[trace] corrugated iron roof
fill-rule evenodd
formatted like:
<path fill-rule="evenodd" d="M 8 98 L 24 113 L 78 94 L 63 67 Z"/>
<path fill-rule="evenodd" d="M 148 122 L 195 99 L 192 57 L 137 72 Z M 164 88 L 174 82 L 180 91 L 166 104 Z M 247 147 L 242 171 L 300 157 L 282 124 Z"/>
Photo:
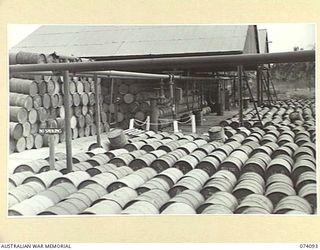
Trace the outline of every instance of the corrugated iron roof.
<path fill-rule="evenodd" d="M 259 43 L 260 53 L 266 53 L 270 52 L 268 51 L 268 47 L 267 42 L 268 42 L 267 37 L 267 30 L 265 29 L 259 29 L 258 31 Z"/>
<path fill-rule="evenodd" d="M 249 25 L 159 25 L 137 26 L 91 26 L 69 25 L 45 25 L 42 26 L 13 48 L 12 51 L 20 51 L 50 53 L 54 52 L 68 56 L 73 55 L 79 57 L 105 57 L 163 55 L 178 54 L 242 52 L 244 48 Z"/>

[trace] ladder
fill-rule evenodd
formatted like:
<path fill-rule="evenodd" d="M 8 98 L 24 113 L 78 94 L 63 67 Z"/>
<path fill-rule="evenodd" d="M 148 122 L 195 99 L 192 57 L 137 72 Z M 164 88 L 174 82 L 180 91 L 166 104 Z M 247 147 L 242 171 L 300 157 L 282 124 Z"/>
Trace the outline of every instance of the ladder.
<path fill-rule="evenodd" d="M 261 125 L 262 125 L 262 121 L 260 115 L 258 111 L 258 108 L 255 100 L 254 99 L 249 83 L 247 77 L 247 75 L 243 69 L 242 73 L 243 71 L 242 75 L 243 73 L 242 77 L 243 76 L 246 83 L 247 88 L 249 92 L 251 99 L 253 102 L 254 108 L 256 112 L 258 119 Z"/>

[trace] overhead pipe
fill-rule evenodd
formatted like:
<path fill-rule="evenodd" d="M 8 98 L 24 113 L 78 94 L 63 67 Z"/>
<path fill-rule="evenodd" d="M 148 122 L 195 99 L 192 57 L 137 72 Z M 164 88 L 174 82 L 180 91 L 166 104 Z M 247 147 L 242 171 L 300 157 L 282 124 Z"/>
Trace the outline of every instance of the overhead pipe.
<path fill-rule="evenodd" d="M 10 65 L 10 72 L 50 71 L 61 71 L 68 70 L 73 72 L 103 70 L 138 70 L 145 69 L 143 70 L 158 69 L 170 69 L 175 68 L 179 69 L 198 68 L 209 68 L 219 67 L 234 68 L 240 65 L 246 66 L 247 65 L 255 65 L 273 63 L 303 62 L 308 61 L 315 61 L 315 50 L 304 50 L 306 51 L 283 52 L 276 53 L 256 54 L 225 55 L 209 56 L 180 57 L 164 58 L 141 59 L 121 60 L 100 61 L 90 62 L 61 63 L 18 65 Z"/>
<path fill-rule="evenodd" d="M 146 73 L 138 72 L 118 71 L 111 70 L 109 71 L 90 71 L 83 73 L 71 73 L 71 75 L 78 76 L 91 77 L 95 75 L 96 75 L 101 78 L 115 78 L 146 79 L 170 79 L 171 74 L 162 74 Z M 180 80 L 206 80 L 210 78 L 211 77 L 198 77 L 188 76 L 174 75 L 174 78 Z M 23 72 L 23 74 L 28 75 L 43 75 L 50 76 L 55 75 L 57 74 L 51 71 L 39 71 L 37 72 Z M 16 75 L 20 73 L 20 72 L 16 74 L 14 75 Z"/>

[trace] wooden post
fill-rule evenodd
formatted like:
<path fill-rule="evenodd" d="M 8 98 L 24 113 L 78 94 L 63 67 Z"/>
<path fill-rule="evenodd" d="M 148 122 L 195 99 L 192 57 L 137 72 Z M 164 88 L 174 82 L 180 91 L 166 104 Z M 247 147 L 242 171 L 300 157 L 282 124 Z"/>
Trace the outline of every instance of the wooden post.
<path fill-rule="evenodd" d="M 97 135 L 97 146 L 100 147 L 101 147 L 101 128 L 100 123 L 101 119 L 100 102 L 100 97 L 101 93 L 100 89 L 100 85 L 98 82 L 98 76 L 95 74 L 93 78 L 94 78 L 95 94 L 95 119 L 97 131 L 96 137 Z"/>
<path fill-rule="evenodd" d="M 110 94 L 110 105 L 113 104 L 113 100 L 114 84 L 114 80 L 115 79 L 111 78 Z M 108 122 L 109 120 L 109 124 L 111 127 L 111 112 L 109 109 L 109 117 Z"/>
<path fill-rule="evenodd" d="M 242 72 L 243 70 L 242 65 L 239 65 L 237 68 L 238 72 L 239 88 L 239 121 L 241 127 L 243 124 L 243 87 L 242 76 Z"/>
<path fill-rule="evenodd" d="M 55 135 L 53 134 L 54 135 L 49 135 L 49 158 L 50 170 L 55 170 Z"/>
<path fill-rule="evenodd" d="M 67 71 L 63 71 L 64 92 L 64 97 L 65 117 L 65 136 L 67 163 L 67 173 L 72 172 L 72 166 L 73 168 L 72 161 L 72 137 L 71 124 L 70 120 L 71 116 L 70 94 L 69 83 L 69 71 L 65 70 Z"/>

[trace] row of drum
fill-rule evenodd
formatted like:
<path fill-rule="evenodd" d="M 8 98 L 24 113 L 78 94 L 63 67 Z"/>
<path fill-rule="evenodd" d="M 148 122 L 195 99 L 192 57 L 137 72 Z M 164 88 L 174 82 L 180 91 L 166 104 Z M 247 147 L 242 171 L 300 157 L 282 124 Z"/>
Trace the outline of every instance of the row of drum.
<path fill-rule="evenodd" d="M 148 153 L 143 150 L 137 150 L 130 152 L 125 149 L 114 150 L 105 152 L 103 149 L 96 149 L 90 152 L 74 156 L 74 171 L 79 170 L 85 170 L 102 165 L 107 163 L 111 163 L 117 166 L 128 166 L 135 170 L 141 168 L 150 166 L 159 172 L 171 167 L 175 167 L 180 169 L 185 173 L 194 168 L 201 168 L 211 175 L 219 169 L 228 169 L 233 172 L 238 176 L 240 172 L 254 171 L 258 173 L 263 177 L 267 177 L 276 172 L 283 172 L 295 179 L 303 172 L 308 171 L 315 171 L 315 149 L 313 144 L 306 143 L 299 147 L 293 143 L 286 143 L 279 147 L 276 143 L 269 142 L 261 146 L 256 141 L 247 141 L 241 145 L 238 141 L 230 141 L 223 145 L 217 142 L 207 143 L 201 139 L 196 141 L 187 143 L 181 147 L 168 152 L 166 149 L 170 143 L 166 143 L 165 148 L 155 150 Z M 37 172 L 48 170 L 48 161 L 44 160 L 39 160 L 28 164 L 20 165 L 13 172 L 19 172 L 27 170 Z M 56 162 L 56 169 L 62 171 L 66 169 L 66 160 L 61 160 Z M 185 143 L 184 139 L 179 141 Z M 95 155 L 94 152 L 101 152 Z"/>
<path fill-rule="evenodd" d="M 56 177 L 46 189 L 46 184 L 36 177 L 30 178 L 9 194 L 9 201 L 20 198 L 21 202 L 14 204 L 9 204 L 9 215 L 25 215 L 48 214 L 53 215 L 76 214 L 82 213 L 87 214 L 113 214 L 117 213 L 134 214 L 146 214 L 167 213 L 177 214 L 210 213 L 285 213 L 289 211 L 310 214 L 315 212 L 316 205 L 315 192 L 304 197 L 298 196 L 294 193 L 287 194 L 283 187 L 286 187 L 282 174 L 275 174 L 266 181 L 267 193 L 255 192 L 251 187 L 254 182 L 257 186 L 259 175 L 252 173 L 243 174 L 237 181 L 234 175 L 226 170 L 221 170 L 208 179 L 200 191 L 197 187 L 197 182 L 209 177 L 201 170 L 194 170 L 185 175 L 177 169 L 171 168 L 158 175 L 150 168 L 144 168 L 139 175 L 138 170 L 118 179 L 112 170 L 87 179 L 78 172 L 70 173 L 69 178 L 63 177 Z M 232 192 L 225 187 L 233 182 L 237 182 Z M 312 187 L 316 190 L 315 183 L 308 182 L 304 187 Z M 66 207 L 78 207 L 76 211 Z M 126 168 L 130 171 L 128 167 L 121 167 L 117 170 Z M 122 176 L 118 170 L 118 177 Z M 174 205 L 171 203 L 185 203 Z M 140 176 L 144 173 L 144 179 Z M 280 187 L 279 183 L 285 184 Z M 69 205 L 76 202 L 78 204 Z M 134 205 L 137 201 L 141 202 Z M 76 186 L 78 183 L 78 191 Z M 26 197 L 27 193 L 30 197 Z"/>

